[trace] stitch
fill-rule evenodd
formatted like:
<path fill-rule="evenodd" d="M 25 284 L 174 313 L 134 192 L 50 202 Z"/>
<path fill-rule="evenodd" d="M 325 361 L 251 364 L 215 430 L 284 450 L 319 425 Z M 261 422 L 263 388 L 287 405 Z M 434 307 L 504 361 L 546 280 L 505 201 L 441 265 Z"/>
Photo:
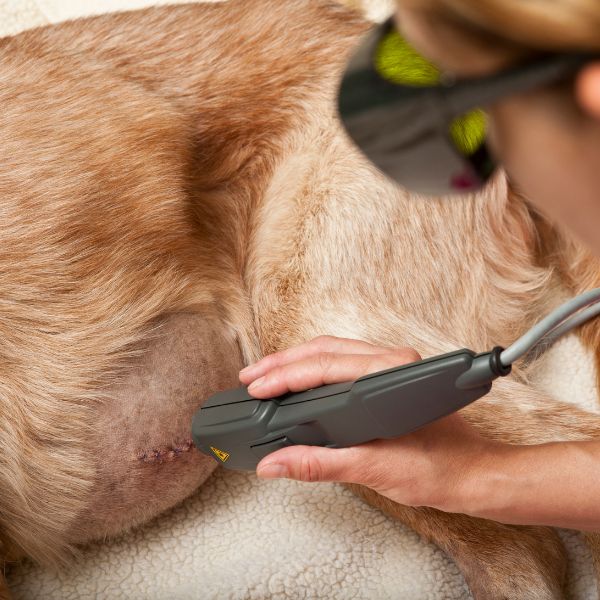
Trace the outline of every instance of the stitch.
<path fill-rule="evenodd" d="M 137 454 L 136 458 L 140 461 L 146 463 L 162 463 L 177 458 L 186 452 L 188 452 L 194 447 L 191 439 L 187 439 L 183 443 L 175 444 L 168 446 L 164 446 L 147 450 L 140 450 Z"/>

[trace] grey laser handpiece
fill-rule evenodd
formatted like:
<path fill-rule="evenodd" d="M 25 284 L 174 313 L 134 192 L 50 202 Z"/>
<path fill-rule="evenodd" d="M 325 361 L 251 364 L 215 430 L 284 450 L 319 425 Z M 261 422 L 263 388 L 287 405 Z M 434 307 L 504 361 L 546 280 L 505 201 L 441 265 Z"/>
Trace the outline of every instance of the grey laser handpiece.
<path fill-rule="evenodd" d="M 393 438 L 406 434 L 462 408 L 488 393 L 495 378 L 509 374 L 511 367 L 500 362 L 502 348 L 498 347 L 490 352 L 476 355 L 472 350 L 465 349 L 369 374 L 354 381 L 327 385 L 296 393 L 289 393 L 267 400 L 254 398 L 247 393 L 247 386 L 215 393 L 194 416 L 192 427 L 193 440 L 201 451 L 218 459 L 226 467 L 233 469 L 253 470 L 264 456 L 286 446 L 301 444 L 334 447 L 347 447 L 380 438 Z"/>

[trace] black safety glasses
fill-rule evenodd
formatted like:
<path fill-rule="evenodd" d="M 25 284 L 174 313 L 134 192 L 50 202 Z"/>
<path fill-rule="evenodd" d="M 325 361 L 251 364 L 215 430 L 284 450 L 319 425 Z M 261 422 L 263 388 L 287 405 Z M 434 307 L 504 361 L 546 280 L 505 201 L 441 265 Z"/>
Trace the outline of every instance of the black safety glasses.
<path fill-rule="evenodd" d="M 532 61 L 489 76 L 459 80 L 449 80 L 431 63 L 415 51 L 397 31 L 391 18 L 368 34 L 349 64 L 342 79 L 338 100 L 341 119 L 350 136 L 370 160 L 382 171 L 410 190 L 428 195 L 441 195 L 474 191 L 482 187 L 492 174 L 496 166 L 486 143 L 486 115 L 481 108 L 505 96 L 562 80 L 575 73 L 583 64 L 599 57 L 587 54 L 545 54 Z"/>

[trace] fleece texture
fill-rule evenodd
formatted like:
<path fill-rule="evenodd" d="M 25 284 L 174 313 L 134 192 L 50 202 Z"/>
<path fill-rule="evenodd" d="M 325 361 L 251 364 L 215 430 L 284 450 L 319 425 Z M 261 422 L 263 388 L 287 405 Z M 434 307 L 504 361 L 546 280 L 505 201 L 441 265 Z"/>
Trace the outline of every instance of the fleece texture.
<path fill-rule="evenodd" d="M 252 473 L 230 472 L 219 468 L 193 496 L 145 526 L 112 540 L 85 547 L 79 560 L 68 572 L 56 573 L 25 563 L 8 574 L 16 600 L 75 600 L 80 598 L 146 600 L 229 599 L 233 600 L 318 598 L 345 599 L 463 600 L 471 597 L 458 568 L 436 547 L 419 539 L 415 533 L 360 501 L 340 484 L 304 484 L 287 480 L 261 481 Z M 547 354 L 534 384 L 552 392 L 558 398 L 597 411 L 592 358 L 573 335 L 556 344 Z M 86 15 L 167 3 L 159 0 L 0 0 L 0 35 L 10 35 L 27 28 Z M 596 591 L 590 556 L 578 533 L 561 529 L 560 534 L 569 551 L 569 597 L 575 600 L 590 599 Z M 389 12 L 389 1 L 371 0 L 365 3 L 370 17 L 378 21 Z"/>

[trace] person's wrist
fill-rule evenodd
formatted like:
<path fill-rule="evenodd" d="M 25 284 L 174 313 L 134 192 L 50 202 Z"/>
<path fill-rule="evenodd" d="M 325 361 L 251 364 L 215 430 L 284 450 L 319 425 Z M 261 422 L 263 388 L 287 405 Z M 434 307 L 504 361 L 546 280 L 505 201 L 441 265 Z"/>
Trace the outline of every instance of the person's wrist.
<path fill-rule="evenodd" d="M 512 505 L 515 501 L 515 486 L 517 475 L 514 471 L 514 465 L 518 460 L 518 456 L 528 448 L 524 446 L 511 445 L 498 442 L 486 441 L 477 452 L 466 458 L 460 477 L 456 483 L 454 496 L 443 510 L 462 513 L 477 517 L 492 518 L 491 515 L 501 513 Z"/>
<path fill-rule="evenodd" d="M 590 442 L 559 441 L 532 445 L 502 445 L 491 463 L 481 464 L 471 476 L 464 498 L 465 513 L 506 523 L 526 525 L 550 525 L 580 529 L 600 530 L 594 493 L 590 491 L 590 473 L 595 474 L 598 470 L 598 456 Z"/>

